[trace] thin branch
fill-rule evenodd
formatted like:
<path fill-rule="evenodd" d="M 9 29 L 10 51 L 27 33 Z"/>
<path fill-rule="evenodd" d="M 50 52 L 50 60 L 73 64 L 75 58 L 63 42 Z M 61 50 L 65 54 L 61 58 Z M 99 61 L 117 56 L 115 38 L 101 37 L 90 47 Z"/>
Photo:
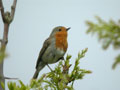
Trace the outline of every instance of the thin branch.
<path fill-rule="evenodd" d="M 4 28 L 3 41 L 3 46 L 6 46 L 8 41 L 8 34 L 9 28 L 9 24 L 5 23 L 4 24 Z"/>
<path fill-rule="evenodd" d="M 18 80 L 18 78 L 16 78 L 4 77 L 4 79 L 9 79 Z"/>
<path fill-rule="evenodd" d="M 0 9 L 3 22 L 4 22 L 4 9 L 2 0 L 0 0 Z"/>
<path fill-rule="evenodd" d="M 14 18 L 15 10 L 17 2 L 17 0 L 14 0 L 13 5 L 11 7 L 11 18 L 13 21 Z"/>
<path fill-rule="evenodd" d="M 9 28 L 10 23 L 12 22 L 14 17 L 15 11 L 17 0 L 15 0 L 13 1 L 13 5 L 11 7 L 11 13 L 7 11 L 8 12 L 4 12 L 4 8 L 2 0 L 0 0 L 0 10 L 2 18 L 4 25 L 3 39 L 0 39 L 1 45 L 0 52 L 2 52 L 4 56 L 6 48 L 8 40 L 8 36 Z M 2 77 L 0 80 L 1 83 L 2 81 L 5 85 L 5 79 L 16 79 L 18 78 L 14 78 L 4 77 L 3 72 L 3 61 L 5 58 L 4 57 L 0 60 L 2 60 L 2 63 L 0 63 L 0 77 Z M 1 85 L 0 83 L 0 90 L 4 90 L 3 89 Z"/>

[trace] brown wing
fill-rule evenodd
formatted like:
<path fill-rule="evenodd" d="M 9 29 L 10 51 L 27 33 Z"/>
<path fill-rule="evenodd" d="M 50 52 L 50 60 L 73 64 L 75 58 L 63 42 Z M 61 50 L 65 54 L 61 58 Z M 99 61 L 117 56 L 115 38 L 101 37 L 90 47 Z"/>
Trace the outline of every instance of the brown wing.
<path fill-rule="evenodd" d="M 44 53 L 50 44 L 50 38 L 46 39 L 40 52 L 38 57 L 36 65 L 36 70 L 38 66 L 40 61 L 43 60 L 41 58 Z"/>

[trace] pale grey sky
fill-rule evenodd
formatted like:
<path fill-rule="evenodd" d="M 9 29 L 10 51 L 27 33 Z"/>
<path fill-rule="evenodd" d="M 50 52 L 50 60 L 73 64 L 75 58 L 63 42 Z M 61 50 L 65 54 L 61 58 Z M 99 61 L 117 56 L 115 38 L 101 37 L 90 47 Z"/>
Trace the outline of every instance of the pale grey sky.
<path fill-rule="evenodd" d="M 75 58 L 77 57 L 77 53 L 83 49 L 87 47 L 88 47 L 88 51 L 86 54 L 85 58 L 82 59 L 80 64 L 81 68 L 92 70 L 93 73 L 84 77 L 84 79 L 76 81 L 74 86 L 76 90 L 120 90 L 120 66 L 119 66 L 114 70 L 110 69 L 114 61 L 115 56 L 117 56 L 120 51 L 114 51 L 111 46 L 107 51 L 102 50 L 101 45 L 102 44 L 98 41 L 96 36 L 92 37 L 91 36 L 86 34 L 87 27 L 85 23 L 86 20 L 90 20 L 96 22 L 94 16 L 97 15 L 107 21 L 112 18 L 113 20 L 118 21 L 119 18 L 120 20 L 120 0 L 18 0 L 17 5 L 14 21 L 12 23 L 10 27 L 9 36 L 9 40 L 7 48 L 7 52 L 9 53 L 9 57 L 5 60 L 4 67 L 4 72 L 5 76 L 13 77 L 17 77 L 21 79 L 25 84 L 28 84 L 30 80 L 34 73 L 35 69 L 36 61 L 40 50 L 45 39 L 47 38 L 54 27 L 62 25 L 62 26 L 71 27 L 71 29 L 68 34 L 68 41 L 69 45 L 67 53 L 72 55 L 71 63 L 74 63 Z M 3 0 L 5 8 L 10 9 L 10 5 L 12 4 L 13 0 Z M 41 71 L 39 76 L 44 73 L 51 71 L 46 67 Z M 1 29 L 3 29 L 3 25 L 0 17 L 0 34 L 1 32 L 2 34 Z M 53 69 L 56 64 L 52 65 L 50 65 Z"/>

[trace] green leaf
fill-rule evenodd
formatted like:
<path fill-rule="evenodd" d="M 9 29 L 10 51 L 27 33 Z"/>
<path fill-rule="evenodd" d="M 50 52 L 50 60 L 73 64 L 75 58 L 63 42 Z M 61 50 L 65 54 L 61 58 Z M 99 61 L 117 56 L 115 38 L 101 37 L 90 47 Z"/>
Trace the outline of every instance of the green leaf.
<path fill-rule="evenodd" d="M 61 60 L 58 64 L 53 71 L 47 73 L 42 75 L 38 80 L 31 80 L 29 85 L 25 85 L 21 80 L 17 81 L 19 82 L 18 86 L 15 82 L 9 82 L 8 85 L 9 90 L 49 90 L 47 89 L 54 90 L 74 90 L 73 85 L 76 79 L 77 80 L 83 79 L 83 78 L 85 74 L 89 74 L 91 72 L 88 70 L 82 69 L 79 67 L 80 59 L 84 57 L 86 52 L 87 52 L 88 49 L 87 48 L 78 53 L 78 57 L 76 58 L 74 67 L 73 69 L 69 67 L 71 66 L 70 61 L 72 60 L 70 60 L 72 56 L 71 55 L 67 55 L 66 58 L 66 60 Z M 71 69 L 73 70 L 70 70 Z"/>
<path fill-rule="evenodd" d="M 5 86 L 3 82 L 0 82 L 2 88 L 5 90 Z"/>
<path fill-rule="evenodd" d="M 100 18 L 101 17 L 96 16 L 97 23 L 95 23 L 91 21 L 86 21 L 86 23 L 88 26 L 87 32 L 85 33 L 89 34 L 93 34 L 92 35 L 96 34 L 98 37 L 98 39 L 101 43 L 102 41 L 102 48 L 105 50 L 107 50 L 111 44 L 115 50 L 118 49 L 120 49 L 120 20 L 117 21 L 119 22 L 116 22 L 112 20 L 111 19 L 107 22 Z M 119 62 L 119 58 L 120 57 L 116 58 L 114 63 L 112 67 L 114 69 Z"/>
<path fill-rule="evenodd" d="M 115 60 L 114 64 L 113 64 L 112 68 L 115 69 L 115 68 L 119 63 L 120 65 L 120 55 L 118 55 Z"/>

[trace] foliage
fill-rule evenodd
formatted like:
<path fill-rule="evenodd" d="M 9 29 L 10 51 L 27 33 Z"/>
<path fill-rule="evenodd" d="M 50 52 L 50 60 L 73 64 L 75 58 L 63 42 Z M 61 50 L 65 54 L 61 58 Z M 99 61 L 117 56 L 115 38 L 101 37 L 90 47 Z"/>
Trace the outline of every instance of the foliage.
<path fill-rule="evenodd" d="M 0 65 L 4 59 L 5 58 L 8 56 L 4 50 L 4 49 L 0 47 Z M 2 77 L 0 73 L 0 85 L 3 89 L 4 90 L 5 89 L 4 84 L 2 81 L 3 77 L 3 75 Z"/>
<path fill-rule="evenodd" d="M 44 74 L 37 80 L 31 80 L 31 81 L 29 85 L 22 84 L 24 83 L 21 81 L 19 81 L 19 85 L 18 85 L 14 82 L 9 82 L 8 85 L 9 90 L 49 90 L 47 89 L 54 90 L 72 90 L 74 89 L 73 86 L 75 80 L 79 80 L 82 79 L 85 74 L 87 74 L 91 73 L 91 71 L 83 69 L 80 69 L 79 65 L 80 61 L 80 59 L 84 57 L 86 52 L 87 52 L 87 48 L 81 51 L 83 52 L 79 53 L 78 52 L 78 57 L 76 58 L 74 67 L 72 71 L 70 73 L 70 68 L 72 64 L 70 64 L 71 55 L 67 55 L 66 58 L 66 60 L 60 61 L 58 65 L 55 68 L 55 69 L 48 73 Z"/>
<path fill-rule="evenodd" d="M 119 54 L 116 58 L 114 63 L 112 67 L 114 69 L 119 62 L 120 64 L 120 56 Z"/>
<path fill-rule="evenodd" d="M 4 50 L 4 49 L 0 47 L 0 64 L 2 62 L 4 58 L 8 57 L 8 55 Z"/>
<path fill-rule="evenodd" d="M 97 24 L 90 21 L 88 21 L 86 22 L 88 26 L 88 28 L 87 33 L 91 33 L 93 36 L 93 34 L 97 34 L 98 35 L 98 39 L 102 42 L 103 42 L 103 46 L 102 44 L 103 49 L 107 49 L 110 45 L 112 45 L 114 49 L 120 49 L 120 21 L 117 22 L 119 23 L 114 22 L 113 20 L 109 20 L 109 22 L 106 22 L 99 17 L 97 15 L 96 18 L 98 22 Z M 117 58 L 116 56 L 116 59 L 113 65 L 113 67 L 114 69 L 119 62 L 120 64 L 120 56 L 119 54 Z"/>
<path fill-rule="evenodd" d="M 4 90 L 5 90 L 5 86 L 3 82 L 0 81 L 0 84 L 3 89 Z"/>

